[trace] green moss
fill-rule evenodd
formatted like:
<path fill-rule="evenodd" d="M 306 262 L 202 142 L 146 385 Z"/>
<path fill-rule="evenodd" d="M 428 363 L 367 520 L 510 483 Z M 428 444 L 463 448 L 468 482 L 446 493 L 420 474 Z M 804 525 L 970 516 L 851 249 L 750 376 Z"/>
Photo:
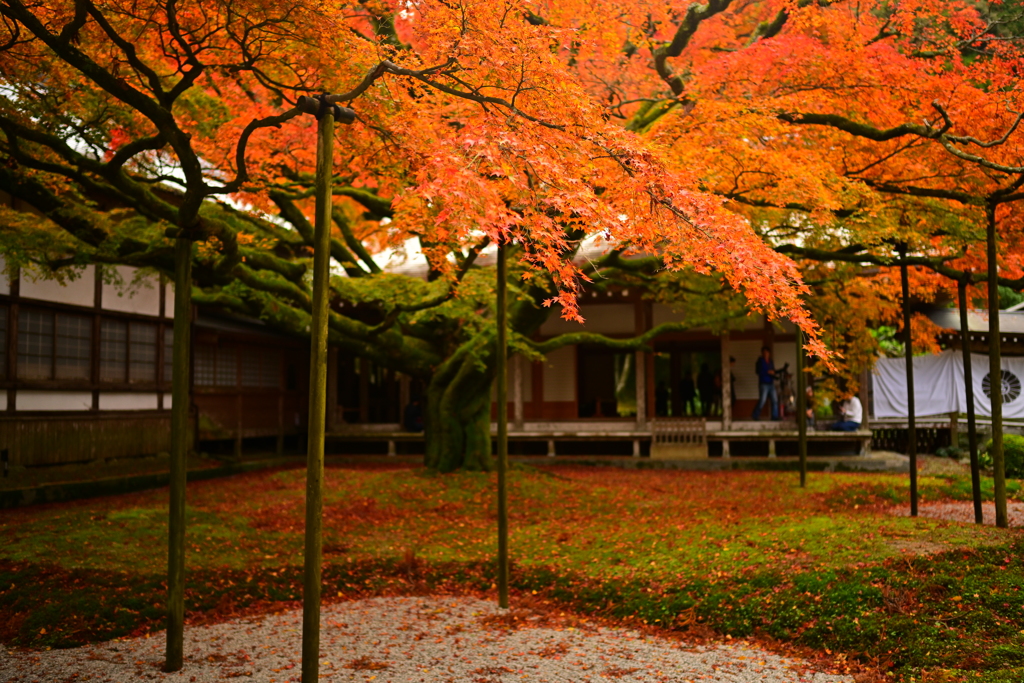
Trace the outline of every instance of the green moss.
<path fill-rule="evenodd" d="M 1024 546 L 1018 533 L 920 518 L 893 517 L 882 510 L 906 499 L 906 478 L 889 475 L 816 474 L 805 491 L 790 473 L 631 472 L 608 469 L 560 469 L 547 472 L 518 468 L 509 475 L 514 587 L 564 602 L 578 610 L 674 628 L 695 622 L 734 636 L 761 634 L 866 660 L 887 661 L 898 676 L 979 674 L 984 681 L 1024 666 L 1018 659 L 1024 628 Z M 71 645 L 159 628 L 162 620 L 166 490 L 16 512 L 0 521 L 0 611 L 14 617 L 0 627 L 0 641 L 35 646 Z M 391 469 L 327 469 L 325 481 L 324 538 L 326 595 L 489 589 L 496 546 L 494 476 L 483 473 L 438 474 L 421 470 Z M 301 582 L 304 472 L 292 469 L 189 484 L 187 610 L 214 616 L 257 605 L 298 599 Z M 939 497 L 963 485 L 957 480 L 925 477 L 921 491 Z"/>

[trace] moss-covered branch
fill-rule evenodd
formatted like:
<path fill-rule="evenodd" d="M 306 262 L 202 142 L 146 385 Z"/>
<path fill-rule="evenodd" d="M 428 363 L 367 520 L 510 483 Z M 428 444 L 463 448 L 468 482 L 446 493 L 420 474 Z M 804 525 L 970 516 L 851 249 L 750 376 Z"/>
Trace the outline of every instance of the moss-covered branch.
<path fill-rule="evenodd" d="M 629 351 L 652 351 L 648 344 L 657 337 L 665 333 L 686 331 L 718 323 L 723 323 L 728 320 L 747 316 L 750 313 L 746 309 L 707 319 L 679 322 L 663 323 L 640 335 L 628 338 L 613 338 L 601 334 L 582 331 L 562 334 L 542 342 L 536 342 L 525 340 L 525 344 L 540 354 L 547 354 L 566 346 L 581 344 L 593 344 L 616 350 Z"/>

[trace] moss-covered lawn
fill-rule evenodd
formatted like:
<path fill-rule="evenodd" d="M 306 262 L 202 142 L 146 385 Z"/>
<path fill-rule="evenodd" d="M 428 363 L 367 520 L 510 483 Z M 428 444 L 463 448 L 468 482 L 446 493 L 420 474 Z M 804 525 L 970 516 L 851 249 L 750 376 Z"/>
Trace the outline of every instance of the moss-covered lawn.
<path fill-rule="evenodd" d="M 792 473 L 645 471 L 592 468 L 518 469 L 511 475 L 513 582 L 519 592 L 566 603 L 581 611 L 673 629 L 697 628 L 735 636 L 759 635 L 828 651 L 890 671 L 896 679 L 1024 681 L 1024 536 L 1019 532 L 885 514 L 884 509 L 907 498 L 905 475 L 813 474 L 805 491 Z M 162 628 L 167 490 L 5 512 L 0 519 L 0 642 L 29 646 L 65 646 Z M 332 598 L 375 593 L 488 590 L 493 582 L 495 507 L 493 476 L 478 474 L 437 475 L 413 468 L 329 468 L 326 475 L 324 594 Z M 197 621 L 293 606 L 301 583 L 304 471 L 285 470 L 196 483 L 189 486 L 188 611 Z M 926 499 L 967 496 L 970 488 L 962 479 L 924 477 L 921 488 Z"/>

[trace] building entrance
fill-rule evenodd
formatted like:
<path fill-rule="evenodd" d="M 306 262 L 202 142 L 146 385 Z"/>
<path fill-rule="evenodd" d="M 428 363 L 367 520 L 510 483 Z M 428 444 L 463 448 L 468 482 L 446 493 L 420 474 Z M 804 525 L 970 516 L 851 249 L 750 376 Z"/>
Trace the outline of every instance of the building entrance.
<path fill-rule="evenodd" d="M 722 390 L 721 355 L 719 341 L 678 341 L 656 344 L 654 357 L 655 417 L 703 416 L 708 417 L 722 415 Z"/>

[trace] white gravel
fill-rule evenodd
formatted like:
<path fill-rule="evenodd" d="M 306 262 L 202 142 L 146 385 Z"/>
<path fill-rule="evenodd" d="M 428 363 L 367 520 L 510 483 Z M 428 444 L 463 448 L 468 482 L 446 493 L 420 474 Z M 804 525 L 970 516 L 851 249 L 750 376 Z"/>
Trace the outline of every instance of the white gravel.
<path fill-rule="evenodd" d="M 320 680 L 334 681 L 498 683 L 516 681 L 575 682 L 579 681 L 670 682 L 722 681 L 731 683 L 780 682 L 846 683 L 853 677 L 811 672 L 802 661 L 781 657 L 738 641 L 726 644 L 692 646 L 623 629 L 527 627 L 514 630 L 494 627 L 501 611 L 492 603 L 470 598 L 380 598 L 330 605 L 323 609 Z M 252 681 L 281 683 L 300 680 L 301 612 L 295 611 L 262 618 L 187 628 L 184 670 L 171 675 L 161 672 L 164 642 L 163 633 L 64 650 L 9 652 L 0 646 L 0 682 L 98 681 L 123 682 L 143 680 L 209 682 L 238 677 Z"/>
<path fill-rule="evenodd" d="M 922 517 L 969 523 L 974 523 L 974 514 L 973 501 L 945 501 L 941 502 L 919 504 L 918 514 Z M 1015 501 L 1007 501 L 1007 514 L 1009 527 L 1024 527 L 1024 503 Z M 995 526 L 995 502 L 982 502 L 983 521 L 985 525 Z M 909 516 L 910 512 L 909 505 L 902 505 L 891 509 L 891 513 L 900 516 Z"/>

